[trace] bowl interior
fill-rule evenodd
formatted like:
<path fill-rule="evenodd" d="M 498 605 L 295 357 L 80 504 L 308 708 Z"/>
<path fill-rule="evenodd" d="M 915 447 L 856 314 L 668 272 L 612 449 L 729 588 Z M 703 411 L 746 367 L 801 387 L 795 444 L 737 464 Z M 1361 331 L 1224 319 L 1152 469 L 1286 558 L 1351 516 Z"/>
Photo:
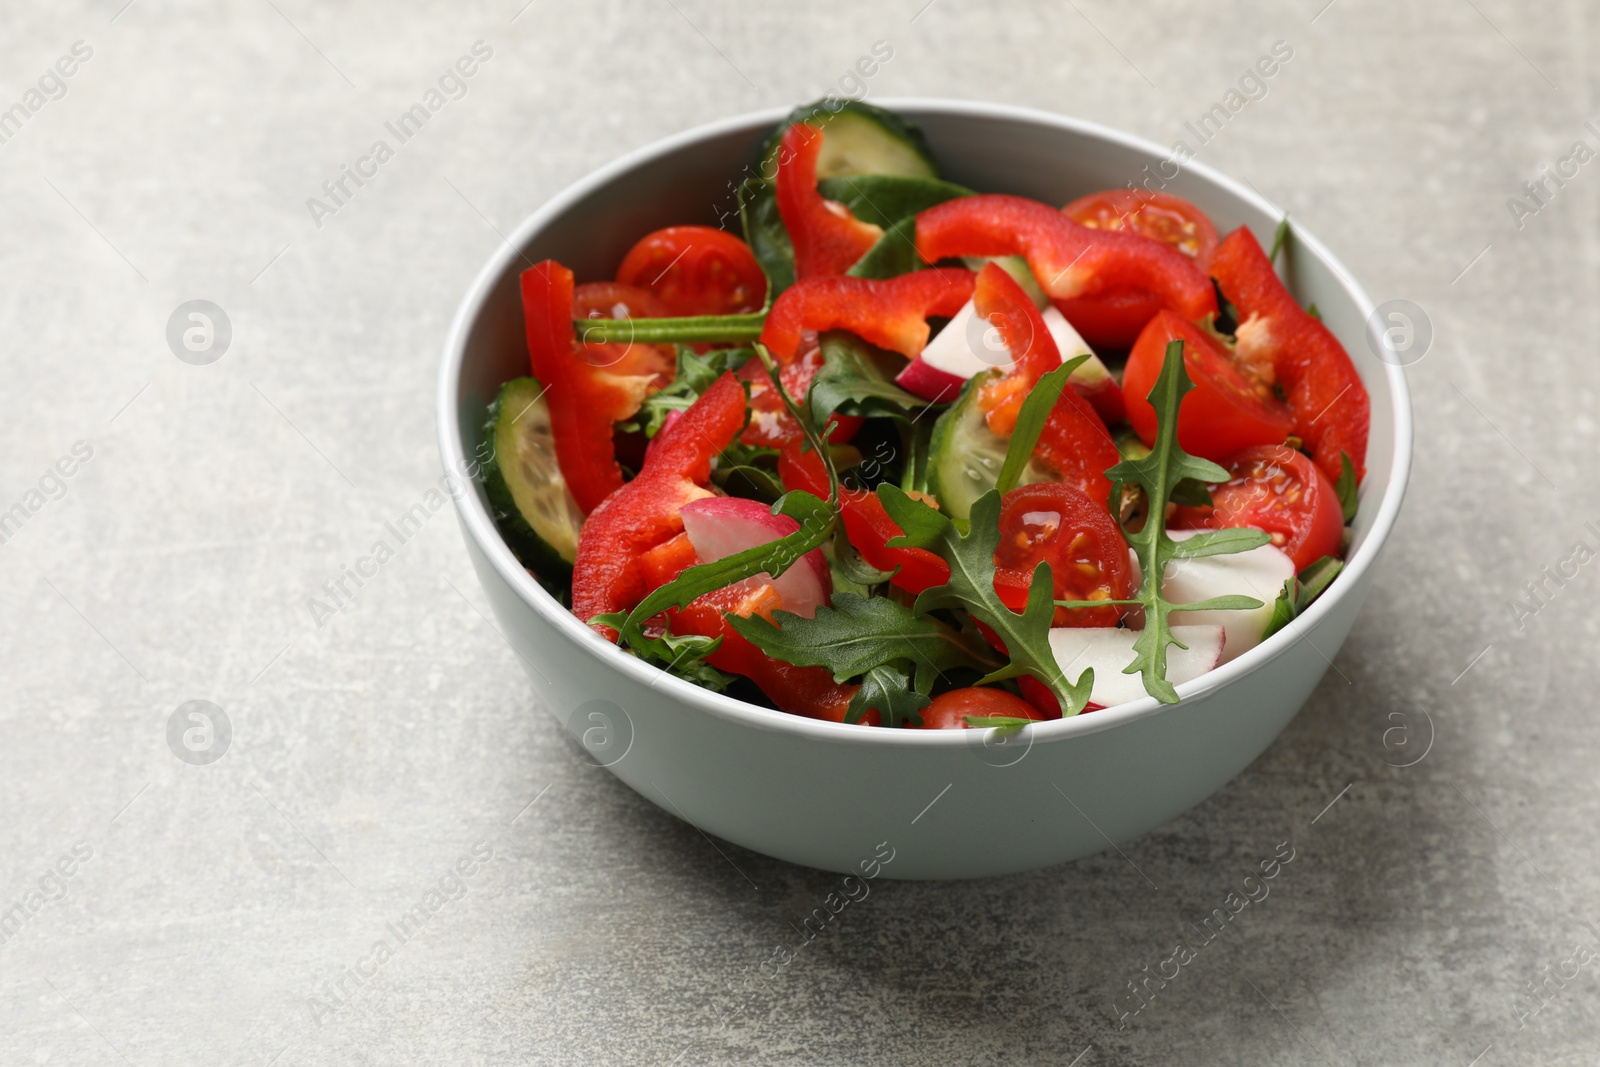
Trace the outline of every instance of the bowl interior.
<path fill-rule="evenodd" d="M 531 264 L 552 257 L 573 268 L 579 282 L 609 279 L 626 250 L 644 233 L 673 224 L 700 223 L 738 230 L 736 189 L 740 179 L 754 173 L 755 144 L 785 112 L 776 109 L 691 130 L 626 156 L 575 185 L 534 213 L 487 266 L 464 301 L 446 348 L 440 402 L 442 451 L 451 471 L 480 446 L 485 410 L 503 381 L 529 373 L 517 276 Z M 906 100 L 883 103 L 921 125 L 947 178 L 981 191 L 1014 193 L 1060 205 L 1091 191 L 1146 181 L 1192 201 L 1209 214 L 1223 234 L 1247 224 L 1266 245 L 1279 221 L 1279 212 L 1249 188 L 1191 161 L 1161 186 L 1165 152 L 1154 144 L 1075 120 L 1020 109 L 950 101 Z M 1371 301 L 1316 239 L 1297 229 L 1289 258 L 1291 286 L 1302 303 L 1313 303 L 1349 351 L 1372 398 L 1372 422 L 1366 478 L 1346 569 L 1349 573 L 1370 565 L 1398 510 L 1410 461 L 1410 405 L 1401 370 L 1380 361 L 1364 342 Z M 461 500 L 466 527 L 534 609 L 571 617 L 518 566 L 495 534 L 480 485 Z M 1150 698 L 1081 719 L 1047 723 L 1048 731 L 1102 729 L 1158 708 Z M 1271 658 L 1290 634 L 1283 633 L 1194 684 L 1211 688 Z M 830 727 L 852 734 L 887 733 L 803 721 L 697 690 L 714 704 L 736 704 L 807 729 Z M 1324 609 L 1353 574 L 1345 574 L 1310 610 Z"/>

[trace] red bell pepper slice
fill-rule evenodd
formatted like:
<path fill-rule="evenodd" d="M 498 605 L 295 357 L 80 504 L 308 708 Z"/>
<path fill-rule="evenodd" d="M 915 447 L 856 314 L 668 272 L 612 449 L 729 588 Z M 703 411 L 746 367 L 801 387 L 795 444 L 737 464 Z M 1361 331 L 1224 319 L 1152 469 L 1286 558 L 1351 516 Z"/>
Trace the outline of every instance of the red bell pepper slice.
<path fill-rule="evenodd" d="M 558 464 L 578 506 L 588 514 L 623 484 L 623 473 L 616 459 L 613 425 L 636 414 L 646 393 L 659 382 L 659 373 L 635 374 L 627 345 L 579 343 L 574 333 L 574 281 L 572 271 L 554 260 L 546 260 L 523 272 L 520 278 L 532 375 L 545 387 Z"/>
<path fill-rule="evenodd" d="M 1310 451 L 1319 468 L 1334 482 L 1341 476 L 1341 452 L 1347 454 L 1359 480 L 1364 474 L 1370 424 L 1370 398 L 1349 355 L 1336 337 L 1320 320 L 1306 312 L 1278 277 L 1271 261 L 1249 229 L 1243 226 L 1226 237 L 1219 247 L 1210 268 L 1227 299 L 1234 305 L 1238 317 L 1236 358 L 1249 366 L 1270 370 L 1295 418 L 1295 431 Z"/>
<path fill-rule="evenodd" d="M 1006 376 L 988 379 L 980 387 L 978 403 L 985 412 L 988 426 L 997 434 L 1008 438 L 1014 431 L 1023 401 L 1045 374 L 1061 365 L 1061 355 L 1036 306 L 1010 274 L 991 262 L 978 274 L 973 301 L 977 315 L 995 326 L 1014 361 Z M 1110 434 L 1091 404 L 1070 386 L 1063 389 L 1035 445 L 1035 460 L 1101 504 L 1109 501 L 1111 485 L 1104 472 L 1119 461 L 1120 454 Z"/>
<path fill-rule="evenodd" d="M 1218 310 L 1209 278 L 1186 256 L 1164 243 L 1131 232 L 1088 228 L 1045 204 L 1014 195 L 986 194 L 956 199 L 928 208 L 916 217 L 917 252 L 930 263 L 949 256 L 1022 255 L 1046 293 L 1054 299 L 1070 299 L 1131 285 L 1154 292 L 1183 317 L 1195 322 Z"/>
<path fill-rule="evenodd" d="M 585 622 L 601 614 L 631 609 L 650 592 L 645 571 L 660 574 L 659 568 L 641 566 L 641 557 L 684 532 L 680 510 L 685 503 L 712 495 L 708 488 L 712 460 L 732 443 L 745 423 L 745 392 L 731 373 L 724 373 L 676 422 L 660 431 L 638 477 L 620 487 L 590 514 L 581 529 L 572 582 L 572 612 Z M 595 629 L 610 640 L 616 640 L 616 630 L 598 625 Z M 666 562 L 658 557 L 652 557 L 652 565 Z"/>
<path fill-rule="evenodd" d="M 930 331 L 926 320 L 931 316 L 953 317 L 973 294 L 974 273 L 960 268 L 933 268 L 880 280 L 838 275 L 801 279 L 777 297 L 764 325 L 761 340 L 779 363 L 789 363 L 797 355 L 804 331 L 847 330 L 877 346 L 914 358 L 927 343 Z"/>
<path fill-rule="evenodd" d="M 705 594 L 681 609 L 667 611 L 668 627 L 674 634 L 722 638 L 721 645 L 705 659 L 714 667 L 749 678 L 784 712 L 842 723 L 858 685 L 836 683 L 827 668 L 796 666 L 765 655 L 727 623 L 725 612 L 745 616 L 761 613 L 771 621 L 771 612 L 782 604 L 770 583 L 745 581 Z M 878 713 L 871 708 L 861 721 L 876 726 Z"/>
<path fill-rule="evenodd" d="M 856 219 L 843 204 L 824 199 L 817 190 L 816 164 L 824 139 L 823 129 L 803 122 L 790 126 L 781 140 L 775 179 L 777 207 L 794 249 L 796 278 L 842 274 L 867 252 L 883 234 L 881 227 Z"/>
<path fill-rule="evenodd" d="M 948 582 L 950 569 L 943 559 L 928 550 L 912 547 L 887 548 L 888 539 L 904 536 L 904 531 L 891 518 L 876 494 L 862 490 L 853 490 L 840 486 L 840 513 L 848 539 L 868 564 L 882 571 L 894 571 L 891 583 L 913 593 Z M 814 451 L 802 452 L 799 442 L 786 444 L 779 452 L 778 471 L 784 486 L 791 490 L 800 489 L 826 499 L 830 490 L 825 465 Z"/>

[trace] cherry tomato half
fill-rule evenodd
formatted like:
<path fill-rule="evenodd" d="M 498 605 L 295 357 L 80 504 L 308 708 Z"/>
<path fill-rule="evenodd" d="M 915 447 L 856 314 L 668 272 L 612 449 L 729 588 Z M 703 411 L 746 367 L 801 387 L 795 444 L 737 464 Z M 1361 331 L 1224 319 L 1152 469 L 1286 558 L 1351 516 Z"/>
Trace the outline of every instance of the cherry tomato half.
<path fill-rule="evenodd" d="M 676 371 L 676 354 L 671 345 L 634 344 L 625 342 L 586 342 L 579 347 L 582 358 L 592 366 L 604 368 L 618 377 L 653 376 L 649 387 L 660 388 L 670 383 Z M 573 295 L 573 314 L 575 319 L 615 319 L 663 317 L 667 314 L 666 306 L 653 294 L 644 288 L 612 282 L 596 282 L 576 285 Z"/>
<path fill-rule="evenodd" d="M 767 285 L 765 275 L 745 242 L 724 231 L 705 226 L 687 225 L 659 229 L 640 240 L 625 256 L 616 276 L 619 283 L 642 287 L 657 295 L 669 316 L 713 315 L 758 311 L 765 302 Z"/>
<path fill-rule="evenodd" d="M 953 690 L 933 698 L 932 702 L 920 712 L 923 729 L 962 729 L 973 728 L 965 721 L 967 717 L 983 718 L 1000 717 L 1023 718 L 1041 722 L 1046 716 L 1028 702 L 1004 690 L 991 688 L 976 687 Z"/>
<path fill-rule="evenodd" d="M 1050 564 L 1055 600 L 1117 600 L 1130 598 L 1135 589 L 1127 542 L 1106 507 L 1071 485 L 1063 483 L 1037 483 L 1012 489 L 1003 497 L 999 520 L 1000 539 L 995 553 L 997 593 L 1010 609 L 1020 612 L 1024 608 L 1035 568 L 1041 561 Z M 1053 626 L 1115 626 L 1125 609 L 1108 604 L 1105 608 L 1056 610 Z"/>
<path fill-rule="evenodd" d="M 1163 310 L 1142 330 L 1128 357 L 1123 382 L 1128 421 L 1147 445 L 1155 442 L 1158 416 L 1147 398 L 1160 375 L 1169 341 L 1183 341 L 1185 369 L 1196 387 L 1182 399 L 1177 433 L 1179 446 L 1192 454 L 1224 464 L 1241 449 L 1252 445 L 1281 445 L 1294 429 L 1294 415 L 1266 384 L 1256 379 L 1205 333 L 1170 311 Z"/>
<path fill-rule="evenodd" d="M 1087 227 L 1118 230 L 1128 229 L 1164 243 L 1193 258 L 1202 272 L 1208 268 L 1218 245 L 1218 232 L 1207 216 L 1191 203 L 1170 194 L 1140 190 L 1121 189 L 1099 192 L 1076 200 L 1064 207 L 1062 212 Z M 1058 307 L 1085 340 L 1094 345 L 1123 350 L 1131 346 L 1146 323 L 1165 306 L 1159 297 L 1143 289 L 1118 288 L 1093 296 L 1058 302 Z"/>
<path fill-rule="evenodd" d="M 1257 528 L 1267 531 L 1273 544 L 1291 557 L 1297 572 L 1341 548 L 1344 519 L 1335 489 L 1314 462 L 1302 453 L 1283 444 L 1245 448 L 1228 463 L 1231 479 L 1211 489 L 1213 507 L 1178 507 L 1168 525 L 1175 529 Z"/>

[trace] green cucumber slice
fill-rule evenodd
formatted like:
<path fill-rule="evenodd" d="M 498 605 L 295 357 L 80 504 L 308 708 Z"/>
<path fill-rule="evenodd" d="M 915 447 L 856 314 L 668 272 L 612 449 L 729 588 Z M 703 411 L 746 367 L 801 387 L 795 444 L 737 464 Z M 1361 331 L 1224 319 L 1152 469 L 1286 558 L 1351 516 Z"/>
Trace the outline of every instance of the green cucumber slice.
<path fill-rule="evenodd" d="M 966 522 L 974 501 L 996 486 L 1010 440 L 999 436 L 989 429 L 977 400 L 982 382 L 997 371 L 975 376 L 967 382 L 953 405 L 941 415 L 935 424 L 929 449 L 928 468 L 928 489 L 938 500 L 941 511 L 954 520 Z M 1019 481 L 1020 486 L 1048 480 L 1048 475 L 1030 461 Z"/>
<path fill-rule="evenodd" d="M 823 100 L 796 109 L 770 133 L 761 146 L 761 177 L 770 182 L 775 178 L 779 146 L 784 132 L 797 121 L 819 125 L 825 132 L 817 167 L 818 180 L 856 174 L 884 174 L 937 179 L 938 171 L 919 128 L 887 110 L 856 101 Z"/>
<path fill-rule="evenodd" d="M 559 584 L 569 578 L 584 517 L 568 489 L 557 462 L 549 413 L 540 383 L 529 376 L 504 383 L 489 410 L 485 434 L 492 447 L 490 457 L 482 466 L 483 482 L 497 525 L 518 559 L 542 581 Z"/>

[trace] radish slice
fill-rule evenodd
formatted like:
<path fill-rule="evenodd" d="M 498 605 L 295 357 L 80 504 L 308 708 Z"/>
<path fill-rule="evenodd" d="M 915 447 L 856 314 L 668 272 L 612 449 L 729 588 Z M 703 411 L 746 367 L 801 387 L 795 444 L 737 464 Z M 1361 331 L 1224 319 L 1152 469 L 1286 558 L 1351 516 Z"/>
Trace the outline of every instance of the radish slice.
<path fill-rule="evenodd" d="M 950 401 L 969 378 L 989 369 L 1009 370 L 1013 362 L 1010 352 L 989 335 L 989 329 L 977 321 L 974 304 L 970 300 L 896 378 L 896 383 L 911 393 L 933 401 Z M 1126 416 L 1121 390 L 1102 361 L 1097 357 L 1058 309 L 1051 305 L 1040 314 L 1064 361 L 1082 354 L 1090 357 L 1071 374 L 1069 382 L 1109 424 L 1122 420 Z"/>
<path fill-rule="evenodd" d="M 1087 666 L 1095 670 L 1090 702 L 1105 707 L 1111 707 L 1139 699 L 1147 695 L 1140 675 L 1122 673 L 1135 657 L 1133 645 L 1140 632 L 1116 627 L 1053 628 L 1049 635 L 1052 650 L 1068 681 L 1076 680 Z M 1197 678 L 1218 665 L 1223 651 L 1224 631 L 1220 625 L 1174 625 L 1172 633 L 1185 648 L 1170 646 L 1167 653 L 1167 678 L 1174 686 Z"/>
<path fill-rule="evenodd" d="M 1246 610 L 1215 610 L 1173 613 L 1169 618 L 1173 624 L 1213 624 L 1222 626 L 1227 636 L 1221 662 L 1227 662 L 1260 643 L 1272 615 L 1273 605 L 1283 588 L 1284 582 L 1296 574 L 1291 558 L 1275 546 L 1268 544 L 1242 553 L 1178 560 L 1169 563 L 1162 584 L 1164 598 L 1173 603 L 1195 602 L 1225 595 L 1245 595 L 1261 601 L 1263 607 Z M 1200 531 L 1175 531 L 1168 531 L 1173 541 L 1183 541 Z"/>
<path fill-rule="evenodd" d="M 697 563 L 707 563 L 779 539 L 799 530 L 799 524 L 788 516 L 772 514 L 768 506 L 754 500 L 731 497 L 708 497 L 685 504 L 680 512 L 688 538 L 695 550 Z M 753 577 L 771 581 L 782 600 L 782 609 L 808 618 L 814 616 L 816 608 L 828 603 L 831 595 L 831 576 L 827 560 L 819 548 L 809 552 L 775 579 L 763 572 Z"/>

